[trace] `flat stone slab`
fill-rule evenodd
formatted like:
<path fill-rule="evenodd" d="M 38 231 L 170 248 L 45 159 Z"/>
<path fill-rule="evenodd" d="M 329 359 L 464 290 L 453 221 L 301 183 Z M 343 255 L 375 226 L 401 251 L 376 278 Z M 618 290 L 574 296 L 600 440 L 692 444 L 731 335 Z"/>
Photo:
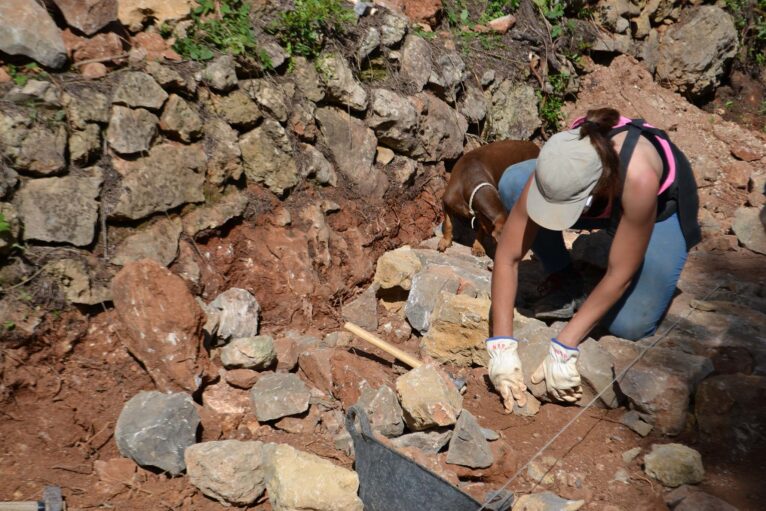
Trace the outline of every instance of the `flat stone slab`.
<path fill-rule="evenodd" d="M 255 410 L 255 414 L 259 422 L 266 422 L 288 416 L 302 413 L 309 409 L 310 390 L 298 376 L 292 373 L 271 373 L 261 377 L 251 390 L 251 399 Z"/>

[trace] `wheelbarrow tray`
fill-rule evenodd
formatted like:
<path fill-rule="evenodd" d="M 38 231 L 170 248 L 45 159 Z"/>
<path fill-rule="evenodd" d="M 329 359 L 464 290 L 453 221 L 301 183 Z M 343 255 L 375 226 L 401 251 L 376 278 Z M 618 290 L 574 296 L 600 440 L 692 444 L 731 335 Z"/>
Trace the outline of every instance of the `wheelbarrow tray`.
<path fill-rule="evenodd" d="M 425 511 L 429 510 L 450 511 L 475 511 L 481 508 L 482 504 L 443 478 L 374 438 L 367 415 L 359 406 L 353 406 L 348 411 L 346 417 L 346 427 L 352 438 L 355 452 L 355 468 L 360 480 L 359 496 L 364 504 L 365 511 Z M 355 425 L 358 418 L 360 429 Z"/>

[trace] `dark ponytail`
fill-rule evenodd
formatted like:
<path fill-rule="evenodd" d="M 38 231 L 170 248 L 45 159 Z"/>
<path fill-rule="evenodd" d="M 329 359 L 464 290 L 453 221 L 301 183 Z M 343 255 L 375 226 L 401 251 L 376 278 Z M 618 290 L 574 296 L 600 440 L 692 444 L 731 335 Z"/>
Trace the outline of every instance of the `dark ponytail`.
<path fill-rule="evenodd" d="M 603 168 L 602 174 L 594 190 L 594 194 L 614 197 L 619 193 L 620 187 L 619 158 L 608 135 L 609 131 L 619 122 L 620 116 L 619 112 L 610 108 L 601 108 L 588 111 L 586 116 L 580 127 L 580 138 L 590 137 L 590 140 L 601 160 Z"/>

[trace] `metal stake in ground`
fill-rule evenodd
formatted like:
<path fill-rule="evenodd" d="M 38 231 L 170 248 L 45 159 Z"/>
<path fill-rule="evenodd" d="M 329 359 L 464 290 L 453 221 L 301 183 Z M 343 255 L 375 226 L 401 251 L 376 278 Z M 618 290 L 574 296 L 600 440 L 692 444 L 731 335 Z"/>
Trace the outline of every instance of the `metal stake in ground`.
<path fill-rule="evenodd" d="M 0 502 L 0 511 L 66 511 L 66 504 L 63 500 L 60 486 L 46 486 L 43 491 L 42 500 L 38 501 L 10 502 Z"/>

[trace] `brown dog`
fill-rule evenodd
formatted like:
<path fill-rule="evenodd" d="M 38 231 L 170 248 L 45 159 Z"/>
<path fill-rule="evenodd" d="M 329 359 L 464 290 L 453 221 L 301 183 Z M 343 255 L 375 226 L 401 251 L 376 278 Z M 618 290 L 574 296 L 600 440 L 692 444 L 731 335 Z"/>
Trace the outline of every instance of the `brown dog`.
<path fill-rule="evenodd" d="M 473 255 L 484 255 L 486 252 L 480 241 L 481 235 L 490 236 L 497 242 L 502 231 L 507 216 L 497 189 L 498 183 L 503 173 L 510 165 L 538 157 L 539 149 L 534 143 L 527 141 L 506 140 L 494 142 L 468 152 L 461 157 L 453 168 L 443 197 L 444 217 L 443 237 L 438 246 L 438 251 L 445 251 L 453 242 L 453 216 L 470 219 L 472 228 L 478 228 L 478 234 L 472 248 Z"/>

